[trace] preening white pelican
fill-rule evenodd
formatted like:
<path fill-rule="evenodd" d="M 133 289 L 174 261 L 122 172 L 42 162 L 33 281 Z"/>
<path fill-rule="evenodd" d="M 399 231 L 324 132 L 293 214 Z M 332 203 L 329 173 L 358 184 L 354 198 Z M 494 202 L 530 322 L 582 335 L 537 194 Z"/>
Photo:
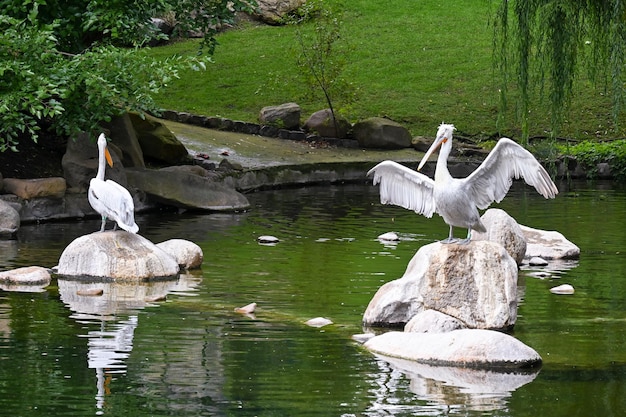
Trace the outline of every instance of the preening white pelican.
<path fill-rule="evenodd" d="M 98 139 L 99 161 L 98 170 L 95 178 L 91 179 L 88 194 L 88 200 L 93 209 L 102 216 L 102 223 L 100 231 L 104 231 L 107 219 L 115 221 L 114 231 L 119 224 L 119 227 L 131 233 L 136 233 L 139 229 L 134 219 L 134 205 L 132 197 L 126 189 L 117 183 L 111 180 L 104 180 L 105 174 L 105 164 L 108 163 L 112 167 L 112 160 L 109 152 L 107 148 L 107 141 L 104 134 L 100 134 Z"/>
<path fill-rule="evenodd" d="M 440 124 L 436 138 L 417 167 L 419 171 L 434 151 L 441 145 L 436 165 L 434 181 L 428 177 L 393 161 L 383 161 L 370 170 L 367 175 L 374 174 L 373 185 L 380 183 L 380 199 L 382 204 L 393 204 L 412 210 L 429 218 L 435 213 L 439 214 L 450 227 L 449 237 L 441 243 L 450 243 L 459 241 L 453 237 L 453 227 L 463 227 L 468 229 L 467 238 L 459 243 L 468 243 L 471 238 L 471 229 L 485 233 L 485 227 L 480 220 L 478 208 L 485 209 L 493 202 L 500 202 L 506 195 L 512 183 L 513 178 L 522 178 L 546 198 L 554 198 L 559 191 L 548 174 L 530 152 L 508 138 L 501 138 L 483 162 L 472 174 L 465 178 L 452 178 L 447 167 L 447 160 L 452 148 L 452 136 L 455 129 L 452 124 Z"/>

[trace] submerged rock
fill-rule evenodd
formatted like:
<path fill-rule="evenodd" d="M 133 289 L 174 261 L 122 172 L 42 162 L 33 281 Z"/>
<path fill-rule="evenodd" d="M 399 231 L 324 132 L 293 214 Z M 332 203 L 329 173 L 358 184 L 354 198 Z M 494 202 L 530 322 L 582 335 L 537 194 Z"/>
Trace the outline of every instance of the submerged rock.
<path fill-rule="evenodd" d="M 179 264 L 172 256 L 141 236 L 123 231 L 107 231 L 105 232 L 97 232 L 77 238 L 67 246 L 61 255 L 58 267 L 58 274 L 64 276 L 85 277 L 111 279 L 118 281 L 139 281 L 157 278 L 175 277 L 179 271 Z"/>
<path fill-rule="evenodd" d="M 529 368 L 539 366 L 542 360 L 541 356 L 534 350 L 512 336 L 496 331 L 476 329 L 463 329 L 445 333 L 421 333 L 389 332 L 375 337 L 367 341 L 364 346 L 372 352 L 392 357 L 404 359 L 426 364 L 480 368 L 503 369 Z"/>
<path fill-rule="evenodd" d="M 487 241 L 474 241 L 466 245 L 433 243 L 420 248 L 409 264 L 402 278 L 384 284 L 377 292 L 369 304 L 364 314 L 363 321 L 365 325 L 394 326 L 404 325 L 418 313 L 428 309 L 439 311 L 460 320 L 467 328 L 504 329 L 513 326 L 517 317 L 517 266 L 515 262 L 501 245 Z"/>
<path fill-rule="evenodd" d="M 330 320 L 326 318 L 322 317 L 317 317 L 309 320 L 304 323 L 310 327 L 314 327 L 318 328 L 333 324 L 334 323 Z"/>

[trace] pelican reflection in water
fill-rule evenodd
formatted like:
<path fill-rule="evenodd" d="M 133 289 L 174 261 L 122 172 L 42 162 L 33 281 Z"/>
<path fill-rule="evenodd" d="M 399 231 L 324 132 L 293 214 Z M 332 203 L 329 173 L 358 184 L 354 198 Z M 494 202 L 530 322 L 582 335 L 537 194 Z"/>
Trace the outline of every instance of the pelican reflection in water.
<path fill-rule="evenodd" d="M 500 202 L 508 192 L 514 178 L 523 178 L 526 183 L 532 186 L 545 198 L 554 198 L 559 191 L 546 171 L 529 151 L 508 138 L 501 138 L 483 162 L 472 174 L 465 178 L 453 178 L 448 171 L 447 160 L 452 148 L 452 137 L 455 127 L 451 124 L 441 124 L 434 142 L 425 154 L 418 167 L 418 171 L 422 168 L 432 153 L 441 145 L 437 161 L 434 180 L 418 172 L 392 161 L 383 161 L 370 170 L 367 175 L 373 175 L 373 185 L 380 184 L 380 199 L 382 204 L 393 204 L 412 210 L 429 218 L 435 213 L 439 214 L 450 227 L 449 237 L 441 243 L 459 242 L 453 236 L 453 227 L 463 227 L 468 229 L 467 238 L 458 243 L 468 243 L 471 238 L 471 231 L 486 232 L 486 228 L 481 221 L 478 209 L 485 209 L 493 202 Z"/>

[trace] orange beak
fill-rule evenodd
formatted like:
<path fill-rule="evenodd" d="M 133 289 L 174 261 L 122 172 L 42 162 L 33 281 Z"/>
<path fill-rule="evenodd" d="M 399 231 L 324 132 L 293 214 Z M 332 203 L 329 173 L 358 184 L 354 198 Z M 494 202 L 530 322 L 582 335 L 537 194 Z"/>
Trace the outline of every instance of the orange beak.
<path fill-rule="evenodd" d="M 113 162 L 110 153 L 106 147 L 104 152 L 106 160 L 109 166 L 111 167 L 113 166 Z"/>
<path fill-rule="evenodd" d="M 417 169 L 418 171 L 424 166 L 428 159 L 435 150 L 444 143 L 448 141 L 448 137 L 443 137 L 443 138 L 435 140 L 435 141 L 428 150 L 425 154 L 420 163 Z"/>

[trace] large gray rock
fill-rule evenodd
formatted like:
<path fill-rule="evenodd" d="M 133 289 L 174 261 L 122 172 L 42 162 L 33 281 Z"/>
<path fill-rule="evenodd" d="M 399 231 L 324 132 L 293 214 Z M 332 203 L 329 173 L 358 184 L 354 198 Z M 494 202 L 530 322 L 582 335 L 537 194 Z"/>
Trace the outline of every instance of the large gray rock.
<path fill-rule="evenodd" d="M 501 244 L 516 262 L 519 266 L 525 257 L 527 246 L 526 239 L 519 224 L 503 210 L 499 209 L 488 209 L 480 219 L 488 230 L 484 233 L 474 231 L 472 234 L 472 239 L 477 240 L 486 240 Z"/>
<path fill-rule="evenodd" d="M 300 125 L 301 109 L 299 105 L 295 103 L 286 103 L 276 106 L 267 106 L 262 108 L 259 114 L 259 120 L 261 124 L 270 125 L 292 130 L 298 129 Z"/>
<path fill-rule="evenodd" d="M 214 211 L 235 211 L 249 208 L 249 202 L 245 196 L 234 189 L 206 177 L 183 171 L 163 170 L 146 170 L 128 169 L 127 174 L 129 184 L 133 187 L 144 192 L 160 202 L 178 207 Z"/>
<path fill-rule="evenodd" d="M 463 329 L 445 333 L 420 333 L 388 332 L 372 338 L 363 345 L 371 351 L 382 355 L 414 361 L 425 364 L 455 366 L 477 368 L 511 369 L 535 367 L 541 364 L 542 358 L 536 351 L 513 337 L 504 333 L 496 331 L 476 329 Z"/>
<path fill-rule="evenodd" d="M 164 164 L 176 164 L 188 157 L 188 151 L 184 146 L 161 120 L 149 115 L 145 115 L 141 116 L 136 113 L 128 113 L 137 136 L 144 158 L 149 158 Z"/>
<path fill-rule="evenodd" d="M 295 11 L 304 4 L 307 0 L 257 0 L 257 6 L 256 11 L 253 16 L 257 19 L 265 23 L 272 25 L 278 25 L 284 23 L 283 20 L 285 16 Z"/>
<path fill-rule="evenodd" d="M 412 138 L 410 132 L 400 124 L 388 119 L 378 117 L 374 117 L 356 123 L 353 127 L 353 136 L 358 141 L 360 146 L 366 148 L 393 149 L 397 149 L 406 148 L 411 146 Z"/>
<path fill-rule="evenodd" d="M 0 199 L 0 238 L 4 238 L 13 236 L 18 230 L 21 222 L 19 213 L 13 206 L 6 202 Z"/>
<path fill-rule="evenodd" d="M 306 131 L 313 132 L 322 137 L 333 138 L 338 138 L 342 139 L 347 138 L 349 132 L 351 128 L 350 122 L 346 119 L 339 115 L 335 114 L 336 124 L 333 120 L 333 115 L 330 109 L 323 109 L 312 114 L 304 123 L 303 127 Z"/>
<path fill-rule="evenodd" d="M 518 270 L 515 262 L 501 245 L 486 241 L 474 241 L 467 245 L 434 243 L 421 247 L 409 263 L 405 273 L 402 278 L 384 284 L 377 292 L 370 302 L 364 314 L 363 321 L 366 325 L 398 326 L 404 325 L 418 313 L 427 309 L 435 310 L 456 318 L 470 328 L 495 329 L 505 329 L 514 326 L 517 316 L 517 282 Z"/>
<path fill-rule="evenodd" d="M 157 278 L 172 277 L 178 275 L 179 269 L 177 261 L 170 255 L 140 235 L 119 231 L 107 231 L 105 232 L 97 232 L 77 238 L 66 247 L 59 260 L 58 274 L 64 276 L 99 278 L 134 282 Z"/>
<path fill-rule="evenodd" d="M 521 229 L 527 241 L 527 248 L 525 258 L 530 259 L 536 257 L 553 260 L 562 259 L 578 259 L 580 256 L 580 249 L 574 244 L 565 238 L 561 233 L 554 231 L 547 231 L 535 229 L 521 225 Z"/>
<path fill-rule="evenodd" d="M 22 199 L 27 200 L 43 197 L 60 198 L 64 196 L 66 191 L 66 182 L 64 178 L 58 177 L 51 177 L 49 178 L 23 179 L 11 178 L 6 178 L 3 180 L 5 192 L 10 194 L 14 194 Z"/>
<path fill-rule="evenodd" d="M 95 138 L 91 139 L 87 134 L 79 134 L 77 138 L 68 140 L 66 151 L 62 159 L 62 165 L 66 182 L 68 188 L 75 192 L 87 192 L 90 180 L 95 177 L 98 167 L 98 150 Z M 110 144 L 109 148 L 113 162 L 113 167 L 106 165 L 105 178 L 110 179 L 125 187 L 127 186 L 127 182 L 121 157 L 122 152 L 115 146 Z"/>

